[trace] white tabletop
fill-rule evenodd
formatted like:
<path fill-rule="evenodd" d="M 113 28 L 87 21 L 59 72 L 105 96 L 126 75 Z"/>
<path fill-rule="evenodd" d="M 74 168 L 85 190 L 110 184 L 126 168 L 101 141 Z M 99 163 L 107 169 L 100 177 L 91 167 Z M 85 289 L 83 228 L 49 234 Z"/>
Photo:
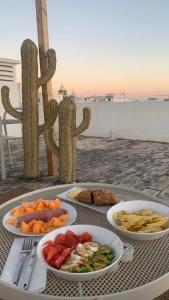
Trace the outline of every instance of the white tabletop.
<path fill-rule="evenodd" d="M 153 299 L 163 293 L 168 289 L 169 275 L 169 260 L 168 256 L 169 248 L 169 236 L 156 241 L 141 242 L 128 240 L 134 246 L 134 259 L 130 262 L 124 263 L 120 263 L 119 268 L 117 272 L 108 274 L 91 282 L 80 283 L 63 281 L 54 276 L 50 271 L 48 274 L 47 285 L 44 294 L 40 294 L 25 292 L 15 287 L 10 287 L 0 280 L 0 297 L 4 300 L 44 300 L 60 299 L 79 300 L 102 300 L 106 299 L 121 300 L 146 300 Z M 75 185 L 61 185 L 54 187 L 50 187 L 32 192 L 18 197 L 4 204 L 0 208 L 0 219 L 9 210 L 13 207 L 21 203 L 23 199 L 31 200 L 41 198 L 52 199 Z M 117 195 L 125 200 L 152 200 L 162 202 L 160 199 L 150 196 L 144 194 L 135 190 L 127 189 L 125 187 L 115 186 L 109 184 L 87 183 L 82 183 L 75 186 L 87 187 L 98 187 L 114 191 Z M 90 209 L 80 205 L 72 203 L 72 205 L 76 207 L 78 215 L 77 223 L 82 224 L 93 224 L 112 229 L 107 222 L 105 214 Z M 14 236 L 5 231 L 1 224 L 0 229 L 0 272 L 2 271 L 10 246 L 13 242 Z"/>

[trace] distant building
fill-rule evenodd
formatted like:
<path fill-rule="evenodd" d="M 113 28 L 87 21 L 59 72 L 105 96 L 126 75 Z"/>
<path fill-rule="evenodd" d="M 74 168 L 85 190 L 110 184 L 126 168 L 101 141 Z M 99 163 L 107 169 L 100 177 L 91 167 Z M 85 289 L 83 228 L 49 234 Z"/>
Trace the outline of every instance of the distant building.
<path fill-rule="evenodd" d="M 149 96 L 148 101 L 158 101 L 157 97 L 150 97 Z"/>
<path fill-rule="evenodd" d="M 107 93 L 105 96 L 105 100 L 108 102 L 113 102 L 114 98 L 114 94 L 112 93 Z"/>
<path fill-rule="evenodd" d="M 148 101 L 169 101 L 169 95 L 155 95 L 150 97 L 149 96 Z"/>
<path fill-rule="evenodd" d="M 112 93 L 107 93 L 106 95 L 102 96 L 90 96 L 78 98 L 73 94 L 74 101 L 77 103 L 80 102 L 95 102 L 99 103 L 104 102 L 113 102 L 114 100 L 114 94 Z"/>
<path fill-rule="evenodd" d="M 59 103 L 62 101 L 64 96 L 67 96 L 67 91 L 62 83 L 61 83 L 60 87 L 56 96 L 54 97 L 58 102 Z"/>
<path fill-rule="evenodd" d="M 61 84 L 60 89 L 58 91 L 58 95 L 68 96 L 67 95 L 67 90 L 65 88 L 63 84 Z"/>

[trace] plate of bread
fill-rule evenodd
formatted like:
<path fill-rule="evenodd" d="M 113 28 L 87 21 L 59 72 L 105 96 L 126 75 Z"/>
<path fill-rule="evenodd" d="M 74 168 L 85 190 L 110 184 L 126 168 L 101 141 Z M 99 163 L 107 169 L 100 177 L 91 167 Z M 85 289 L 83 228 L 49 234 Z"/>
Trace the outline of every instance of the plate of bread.
<path fill-rule="evenodd" d="M 63 199 L 82 205 L 101 212 L 106 213 L 109 208 L 114 205 L 120 202 L 120 201 L 117 196 L 113 191 L 108 190 L 99 188 L 100 187 L 95 187 L 87 189 L 82 187 L 73 187 L 65 192 L 57 195 Z"/>

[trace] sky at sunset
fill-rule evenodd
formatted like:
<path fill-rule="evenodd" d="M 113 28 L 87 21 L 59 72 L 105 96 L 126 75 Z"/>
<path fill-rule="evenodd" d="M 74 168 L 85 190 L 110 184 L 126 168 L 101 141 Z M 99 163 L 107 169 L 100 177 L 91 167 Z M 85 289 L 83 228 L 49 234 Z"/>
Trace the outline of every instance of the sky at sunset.
<path fill-rule="evenodd" d="M 165 94 L 169 94 L 169 0 L 48 0 L 48 16 L 50 47 L 56 49 L 57 61 L 57 69 L 53 81 L 53 89 L 55 94 L 62 81 L 69 92 L 74 91 L 77 96 L 100 95 L 110 92 L 124 92 L 129 96 L 148 96 Z M 30 37 L 37 44 L 37 38 L 35 8 L 33 0 L 0 0 L 0 34 L 1 40 L 0 57 L 20 59 L 20 47 L 23 40 Z M 20 70 L 18 70 L 18 80 L 20 76 Z"/>

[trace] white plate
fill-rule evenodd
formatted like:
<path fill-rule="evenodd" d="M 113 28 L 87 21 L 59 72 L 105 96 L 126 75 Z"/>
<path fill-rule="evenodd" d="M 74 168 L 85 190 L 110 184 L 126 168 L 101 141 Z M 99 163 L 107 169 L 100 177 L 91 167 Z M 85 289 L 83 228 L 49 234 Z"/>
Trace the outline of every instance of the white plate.
<path fill-rule="evenodd" d="M 22 236 L 43 236 L 46 234 L 36 234 L 36 235 L 32 233 L 22 233 L 20 229 L 21 228 L 16 228 L 16 226 L 14 225 L 7 224 L 7 220 L 11 218 L 12 218 L 11 213 L 11 211 L 9 211 L 4 217 L 2 221 L 3 226 L 10 232 L 14 234 L 16 234 Z M 62 203 L 60 207 L 67 210 L 69 218 L 68 219 L 65 224 L 66 226 L 69 225 L 73 224 L 77 217 L 77 213 L 76 209 L 72 206 L 66 203 L 62 202 Z"/>
<path fill-rule="evenodd" d="M 124 210 L 131 211 L 136 211 L 144 209 L 148 209 L 152 210 L 156 213 L 169 217 L 169 207 L 157 202 L 140 200 L 135 200 L 131 201 L 128 201 L 121 203 L 115 205 L 115 206 L 111 207 L 107 213 L 107 219 L 109 222 L 119 234 L 131 239 L 144 241 L 145 240 L 152 240 L 160 238 L 168 233 L 169 233 L 169 223 L 168 221 L 167 229 L 158 232 L 152 233 L 144 233 L 127 231 L 120 228 L 117 224 L 112 215 L 115 211 L 116 212 Z"/>
<path fill-rule="evenodd" d="M 70 198 L 68 194 L 69 194 L 69 192 L 74 190 L 78 188 L 79 188 L 83 191 L 84 190 L 86 190 L 86 188 L 80 187 L 76 186 L 78 187 L 74 187 L 68 190 L 67 191 L 60 194 L 57 194 L 57 197 L 61 198 L 74 203 L 84 206 L 89 208 L 103 213 L 107 213 L 107 212 L 111 206 L 112 205 L 107 205 L 97 206 L 93 204 L 89 204 L 82 202 L 80 202 L 75 199 Z M 119 202 L 121 202 L 124 200 L 119 200 Z M 109 191 L 111 191 L 110 188 Z M 93 187 L 96 188 L 98 187 Z"/>
<path fill-rule="evenodd" d="M 41 262 L 50 270 L 57 276 L 61 278 L 66 280 L 77 281 L 86 281 L 97 278 L 107 273 L 107 272 L 115 270 L 119 261 L 123 254 L 123 243 L 117 235 L 109 230 L 101 227 L 90 225 L 72 225 L 74 226 L 69 226 L 57 229 L 49 233 L 42 238 L 39 243 L 37 247 L 37 254 Z M 93 241 L 99 242 L 101 244 L 105 244 L 109 245 L 112 249 L 114 253 L 115 256 L 111 264 L 103 269 L 92 272 L 84 273 L 72 273 L 59 270 L 56 269 L 48 265 L 45 260 L 43 254 L 43 244 L 49 240 L 54 240 L 56 236 L 60 233 L 64 233 L 68 230 L 72 230 L 75 234 L 79 235 L 85 232 L 89 232 L 93 237 Z"/>

